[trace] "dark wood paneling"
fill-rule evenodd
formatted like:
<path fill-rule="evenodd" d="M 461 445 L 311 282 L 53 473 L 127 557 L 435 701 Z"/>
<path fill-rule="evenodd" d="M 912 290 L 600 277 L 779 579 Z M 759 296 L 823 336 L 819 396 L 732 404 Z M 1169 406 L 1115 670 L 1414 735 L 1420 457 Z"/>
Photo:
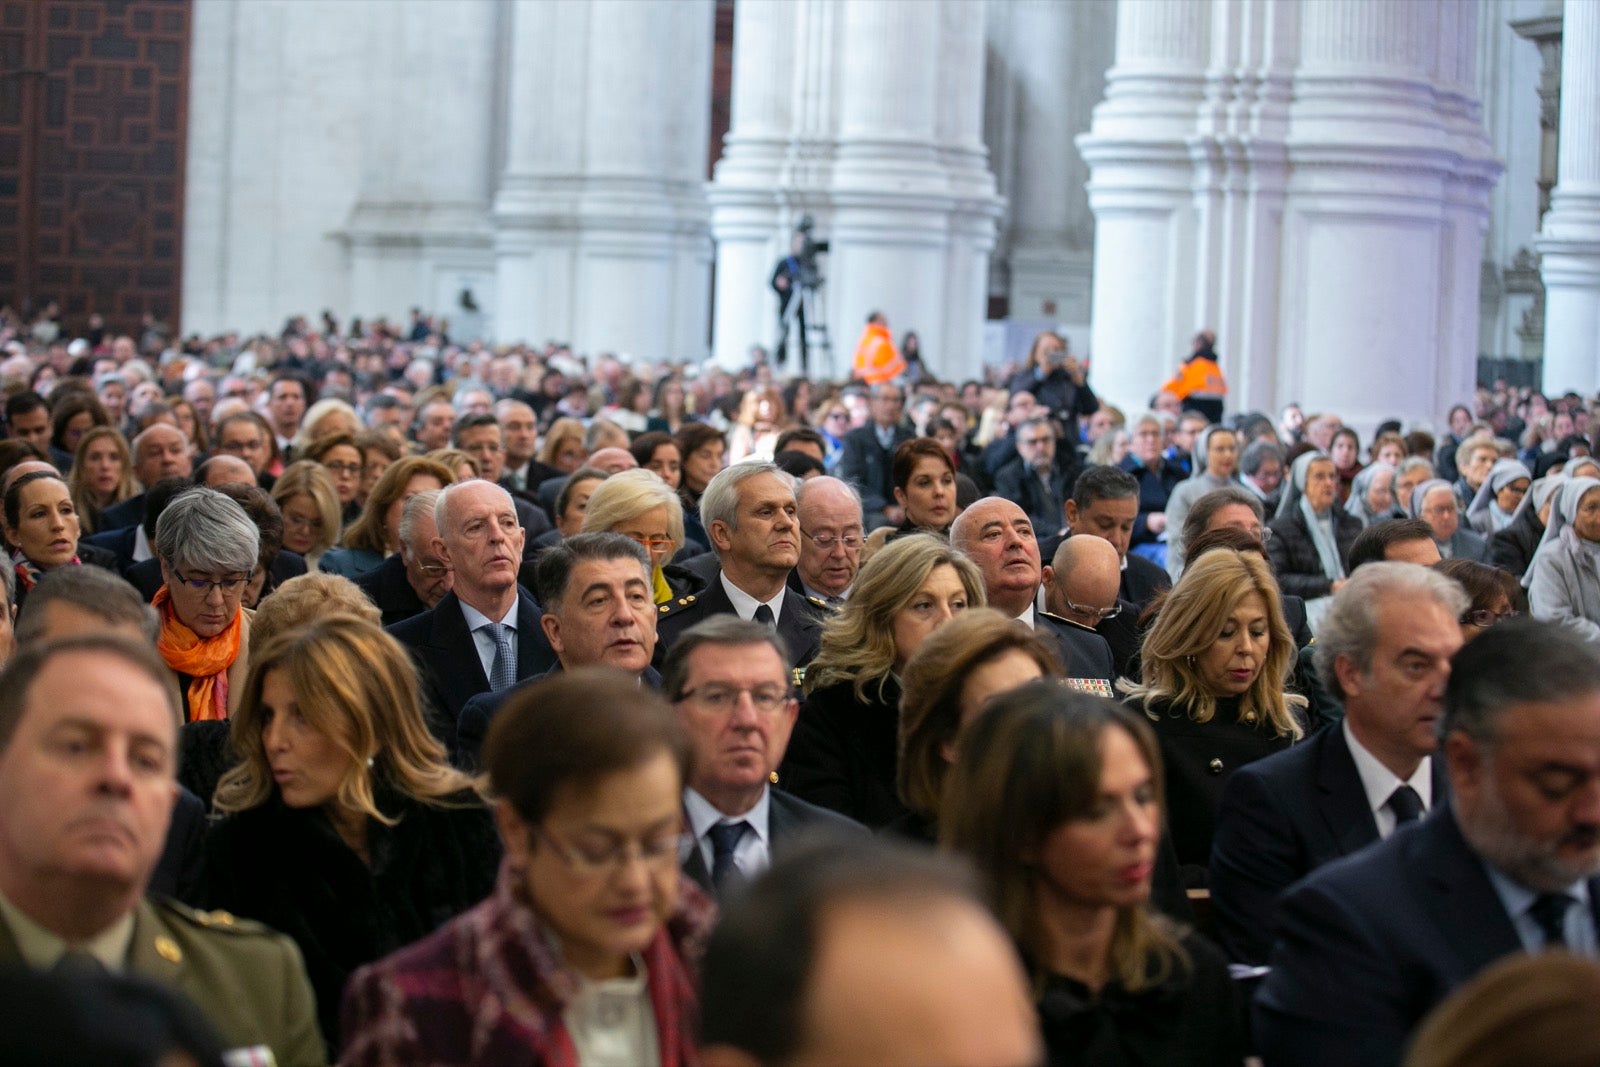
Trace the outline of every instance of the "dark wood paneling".
<path fill-rule="evenodd" d="M 78 330 L 91 312 L 101 313 L 113 329 L 132 330 L 146 311 L 176 323 L 180 311 L 183 199 L 192 0 L 0 0 L 0 299 L 27 309 L 57 299 L 69 330 Z"/>

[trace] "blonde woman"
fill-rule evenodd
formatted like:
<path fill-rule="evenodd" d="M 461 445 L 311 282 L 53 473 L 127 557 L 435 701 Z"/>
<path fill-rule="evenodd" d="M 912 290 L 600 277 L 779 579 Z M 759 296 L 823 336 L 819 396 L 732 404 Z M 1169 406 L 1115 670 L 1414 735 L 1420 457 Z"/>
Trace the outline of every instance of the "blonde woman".
<path fill-rule="evenodd" d="M 1284 618 L 1276 581 L 1261 555 L 1219 548 L 1195 560 L 1170 592 L 1143 643 L 1140 683 L 1118 682 L 1129 703 L 1143 711 L 1153 723 L 1161 744 L 1172 834 L 1179 860 L 1199 885 L 1209 860 L 1215 812 L 1224 783 L 1239 766 L 1278 751 L 1302 737 L 1305 698 L 1284 692 L 1295 658 L 1295 645 Z"/>
<path fill-rule="evenodd" d="M 628 536 L 644 547 L 651 557 L 654 601 L 658 605 L 699 592 L 707 583 L 688 569 L 669 562 L 684 543 L 683 512 L 677 493 L 651 470 L 632 469 L 609 476 L 592 489 L 583 512 L 580 533 L 614 532 Z"/>
<path fill-rule="evenodd" d="M 805 698 L 781 773 L 784 786 L 796 795 L 878 829 L 902 816 L 906 810 L 896 792 L 900 675 L 925 638 L 962 611 L 985 603 L 983 576 L 969 559 L 932 534 L 916 533 L 892 541 L 863 564 L 844 607 L 825 625 L 818 654 L 804 673 Z"/>
<path fill-rule="evenodd" d="M 68 481 L 70 495 L 77 510 L 82 536 L 98 531 L 99 517 L 102 511 L 137 494 L 140 488 L 133 474 L 133 460 L 127 441 L 119 431 L 107 426 L 95 426 L 85 432 L 80 439 Z"/>
<path fill-rule="evenodd" d="M 321 464 L 312 460 L 301 460 L 288 465 L 275 481 L 271 494 L 283 518 L 283 548 L 304 556 L 308 568 L 315 569 L 324 553 L 334 545 L 340 533 L 341 508 L 335 487 Z"/>
<path fill-rule="evenodd" d="M 370 621 L 340 614 L 282 634 L 258 652 L 230 735 L 239 764 L 218 782 L 214 807 L 227 815 L 209 834 L 203 895 L 208 905 L 271 925 L 297 941 L 316 993 L 323 1035 L 338 1048 L 340 995 L 347 977 L 357 968 L 422 937 L 488 895 L 502 854 L 491 815 L 467 777 L 447 765 L 444 748 L 425 726 L 414 666 L 400 645 Z"/>

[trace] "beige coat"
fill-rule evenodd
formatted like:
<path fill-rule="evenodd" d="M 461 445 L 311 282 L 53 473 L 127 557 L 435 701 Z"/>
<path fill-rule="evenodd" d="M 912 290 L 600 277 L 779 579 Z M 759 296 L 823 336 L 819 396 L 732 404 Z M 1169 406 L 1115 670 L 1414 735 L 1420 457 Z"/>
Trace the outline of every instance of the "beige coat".
<path fill-rule="evenodd" d="M 228 671 L 228 712 L 230 717 L 237 712 L 249 674 L 251 633 L 254 613 L 253 609 L 241 607 L 242 618 L 240 652 Z M 179 705 L 186 720 L 188 702 L 179 680 L 180 673 L 170 668 L 173 684 L 178 693 Z"/>

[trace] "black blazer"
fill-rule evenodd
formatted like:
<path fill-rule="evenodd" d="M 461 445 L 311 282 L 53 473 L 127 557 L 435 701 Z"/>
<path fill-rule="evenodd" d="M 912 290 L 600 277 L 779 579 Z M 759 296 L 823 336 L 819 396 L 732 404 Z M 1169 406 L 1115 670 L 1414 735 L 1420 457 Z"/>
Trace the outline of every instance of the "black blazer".
<path fill-rule="evenodd" d="M 770 788 L 769 792 L 768 833 L 773 860 L 779 858 L 807 830 L 828 830 L 846 833 L 865 834 L 865 829 L 861 824 L 827 809 L 807 802 L 777 788 Z M 716 893 L 710 871 L 706 866 L 702 850 L 697 841 L 682 864 L 683 872 L 714 897 Z"/>
<path fill-rule="evenodd" d="M 851 431 L 843 438 L 840 457 L 836 470 L 837 476 L 855 486 L 862 497 L 863 514 L 869 529 L 888 521 L 882 514 L 885 507 L 894 503 L 892 464 L 893 455 L 899 445 L 915 436 L 909 426 L 902 422 L 894 428 L 890 447 L 886 450 L 880 445 L 873 422 Z"/>
<path fill-rule="evenodd" d="M 146 494 L 142 492 L 103 510 L 100 514 L 98 521 L 100 529 L 110 532 L 142 524 L 145 514 Z"/>
<path fill-rule="evenodd" d="M 907 813 L 897 793 L 899 683 L 891 674 L 883 685 L 881 699 L 875 682 L 866 686 L 867 702 L 857 701 L 852 681 L 839 682 L 810 692 L 804 701 L 780 772 L 780 780 L 791 793 L 812 803 L 840 813 L 876 831 Z"/>
<path fill-rule="evenodd" d="M 477 772 L 480 768 L 481 749 L 490 723 L 507 701 L 517 692 L 565 669 L 559 661 L 549 670 L 523 680 L 508 688 L 480 693 L 470 698 L 463 707 L 457 726 L 457 765 L 470 772 Z M 650 665 L 639 676 L 642 686 L 659 691 L 662 680 L 660 674 Z"/>
<path fill-rule="evenodd" d="M 119 528 L 103 527 L 101 531 L 83 538 L 81 543 L 91 545 L 110 551 L 116 557 L 118 573 L 125 576 L 129 567 L 133 565 L 132 556 L 136 546 L 137 525 L 131 525 Z"/>
<path fill-rule="evenodd" d="M 1067 678 L 1091 680 L 1104 683 L 1106 691 L 1096 694 L 1115 700 L 1115 692 L 1112 686 L 1117 674 L 1112 651 L 1106 639 L 1092 629 L 1080 626 L 1045 612 L 1035 612 L 1036 632 L 1055 640 Z"/>
<path fill-rule="evenodd" d="M 999 468 L 994 477 L 994 493 L 1020 505 L 1037 532 L 1059 529 L 1064 521 L 1064 502 L 1071 496 L 1071 488 L 1080 469 L 1075 466 L 1064 470 L 1053 466 L 1048 473 L 1048 490 L 1034 469 L 1028 466 L 1019 455 Z"/>
<path fill-rule="evenodd" d="M 204 843 L 207 831 L 207 803 L 189 789 L 180 786 L 161 856 L 146 888 L 146 895 L 170 897 L 195 907 L 200 903 Z"/>
<path fill-rule="evenodd" d="M 1210 885 L 1218 938 L 1230 958 L 1241 963 L 1264 964 L 1271 948 L 1272 921 L 1281 893 L 1315 869 L 1379 841 L 1377 827 L 1341 724 L 1322 729 L 1310 740 L 1240 768 L 1223 788 L 1211 854 Z M 1448 786 L 1441 755 L 1431 761 L 1434 806 L 1446 800 Z"/>
<path fill-rule="evenodd" d="M 380 789 L 378 808 L 399 821 L 393 827 L 368 819 L 369 864 L 364 862 L 340 839 L 320 809 L 290 809 L 275 795 L 261 806 L 231 815 L 214 826 L 208 839 L 203 894 L 205 905 L 264 923 L 295 939 L 317 998 L 319 1019 L 325 1040 L 338 1047 L 341 992 L 351 971 L 420 939 L 488 896 L 494 884 L 502 850 L 491 813 L 473 793 L 449 798 L 454 807 L 434 807 Z"/>
<path fill-rule="evenodd" d="M 1392 1067 L 1400 1061 L 1414 1028 L 1433 1007 L 1487 966 L 1524 948 L 1479 858 L 1462 837 L 1451 806 L 1444 803 L 1417 826 L 1402 830 L 1381 843 L 1316 871 L 1281 899 L 1270 970 L 1255 999 L 1253 1031 L 1266 1067 Z M 1590 907 L 1600 904 L 1600 878 L 1589 881 Z"/>
<path fill-rule="evenodd" d="M 410 651 L 422 678 L 423 691 L 431 709 L 430 726 L 454 757 L 457 750 L 457 724 L 462 708 L 472 696 L 489 691 L 490 685 L 455 591 L 448 593 L 434 608 L 387 628 L 389 633 Z M 518 680 L 543 672 L 555 664 L 556 657 L 539 623 L 542 613 L 531 592 L 520 586 L 517 610 Z"/>
<path fill-rule="evenodd" d="M 1122 599 L 1134 605 L 1141 612 L 1160 593 L 1172 587 L 1171 577 L 1163 567 L 1140 555 L 1130 553 L 1125 557 L 1126 565 L 1123 570 L 1119 594 Z"/>
<path fill-rule="evenodd" d="M 653 664 L 658 670 L 663 666 L 666 652 L 686 629 L 715 614 L 735 614 L 735 609 L 723 586 L 719 569 L 700 593 L 674 599 L 661 606 L 657 621 L 658 639 Z M 790 650 L 790 668 L 803 668 L 814 658 L 819 648 L 825 607 L 786 587 L 784 599 L 777 623 L 777 631 Z"/>
<path fill-rule="evenodd" d="M 1309 599 L 1330 595 L 1332 582 L 1324 573 L 1321 559 L 1303 514 L 1295 507 L 1287 514 L 1268 523 L 1273 535 L 1266 545 L 1270 562 L 1283 592 Z M 1360 520 L 1336 506 L 1332 511 L 1335 539 L 1341 564 L 1348 571 L 1350 548 L 1363 529 Z"/>
<path fill-rule="evenodd" d="M 402 555 L 397 552 L 385 558 L 383 563 L 352 580 L 382 613 L 381 625 L 388 627 L 420 614 L 429 608 L 418 596 L 408 580 Z"/>
<path fill-rule="evenodd" d="M 1539 520 L 1537 511 L 1531 507 L 1532 503 L 1505 528 L 1489 536 L 1489 563 L 1511 573 L 1520 579 L 1526 573 L 1545 531 L 1545 525 Z"/>

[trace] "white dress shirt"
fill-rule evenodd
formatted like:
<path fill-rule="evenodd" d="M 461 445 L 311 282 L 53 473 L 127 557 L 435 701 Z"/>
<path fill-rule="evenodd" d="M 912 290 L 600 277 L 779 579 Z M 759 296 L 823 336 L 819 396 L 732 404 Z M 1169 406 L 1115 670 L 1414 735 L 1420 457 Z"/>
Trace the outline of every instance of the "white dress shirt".
<path fill-rule="evenodd" d="M 746 621 L 751 621 L 759 605 L 764 603 L 771 609 L 775 626 L 779 620 L 787 586 L 783 586 L 772 600 L 762 602 L 740 589 L 729 580 L 725 573 L 719 572 L 719 579 L 738 616 Z"/>
<path fill-rule="evenodd" d="M 497 649 L 492 633 L 483 628 L 495 622 L 499 622 L 508 627 L 512 654 L 515 660 L 519 653 L 519 637 L 517 628 L 518 598 L 514 598 L 504 617 L 499 620 L 491 619 L 463 601 L 458 601 L 468 628 L 471 634 L 486 678 L 493 678 L 492 669 Z"/>
<path fill-rule="evenodd" d="M 1371 810 L 1374 815 L 1380 840 L 1388 838 L 1397 828 L 1397 816 L 1388 806 L 1389 799 L 1402 784 L 1409 785 L 1415 790 L 1423 805 L 1424 815 L 1432 809 L 1432 786 L 1431 757 L 1424 757 L 1411 777 L 1404 782 L 1384 765 L 1356 739 L 1346 718 L 1341 725 L 1345 739 L 1353 759 Z"/>
<path fill-rule="evenodd" d="M 685 788 L 684 803 L 694 841 L 694 847 L 699 849 L 707 872 L 713 871 L 714 851 L 708 831 L 719 823 L 745 822 L 750 829 L 741 836 L 734 853 L 734 864 L 742 875 L 752 877 L 764 871 L 771 863 L 770 833 L 770 790 L 764 788 L 758 801 L 750 810 L 739 816 L 728 816 L 715 807 L 693 788 Z"/>

